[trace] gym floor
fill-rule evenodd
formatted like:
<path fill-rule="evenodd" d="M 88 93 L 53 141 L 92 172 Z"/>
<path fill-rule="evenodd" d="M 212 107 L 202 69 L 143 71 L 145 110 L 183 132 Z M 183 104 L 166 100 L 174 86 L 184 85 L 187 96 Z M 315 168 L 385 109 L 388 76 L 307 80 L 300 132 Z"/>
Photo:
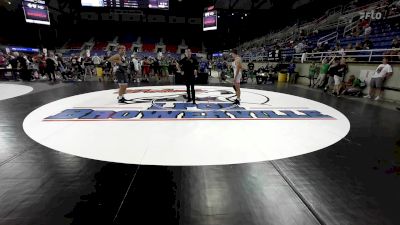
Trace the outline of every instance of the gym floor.
<path fill-rule="evenodd" d="M 133 165 L 104 162 L 68 155 L 42 146 L 29 138 L 21 126 L 27 115 L 42 105 L 70 96 L 118 87 L 112 83 L 85 82 L 73 84 L 54 85 L 49 88 L 42 84 L 23 84 L 33 86 L 34 91 L 21 96 L 0 101 L 0 224 L 10 225 L 91 224 L 146 224 L 223 225 L 313 224 L 380 225 L 400 223 L 399 205 L 400 199 L 400 112 L 390 103 L 377 103 L 366 100 L 346 98 L 339 99 L 314 89 L 290 85 L 246 85 L 242 87 L 285 93 L 317 101 L 330 106 L 343 113 L 351 123 L 350 132 L 345 138 L 330 147 L 308 154 L 280 160 L 234 165 L 181 167 Z M 251 142 L 263 142 L 248 138 L 240 141 Z M 309 142 L 316 141 L 310 132 Z"/>

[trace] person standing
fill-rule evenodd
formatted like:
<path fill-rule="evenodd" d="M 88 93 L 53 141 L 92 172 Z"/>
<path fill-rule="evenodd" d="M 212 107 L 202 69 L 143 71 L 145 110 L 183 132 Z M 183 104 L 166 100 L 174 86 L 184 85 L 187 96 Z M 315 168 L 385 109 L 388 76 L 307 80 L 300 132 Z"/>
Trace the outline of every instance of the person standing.
<path fill-rule="evenodd" d="M 251 79 L 253 84 L 255 77 L 256 79 L 256 75 L 254 70 L 255 66 L 253 62 L 251 61 L 250 61 L 247 66 L 249 72 L 249 76 Z"/>
<path fill-rule="evenodd" d="M 81 66 L 79 61 L 79 57 L 74 55 L 72 55 L 71 60 L 71 64 L 73 73 L 76 75 L 78 81 L 81 81 L 81 77 L 83 70 Z"/>
<path fill-rule="evenodd" d="M 341 58 L 340 62 L 334 75 L 334 87 L 333 94 L 334 94 L 338 97 L 340 97 L 340 91 L 344 78 L 348 71 L 348 67 L 346 63 L 346 59 L 345 58 Z"/>
<path fill-rule="evenodd" d="M 334 76 L 337 72 L 337 69 L 339 65 L 340 59 L 334 57 L 330 66 L 327 75 L 328 73 L 328 81 L 324 89 L 324 92 L 327 92 L 334 84 Z"/>
<path fill-rule="evenodd" d="M 63 59 L 61 54 L 60 53 L 57 57 L 58 70 L 59 70 L 62 76 L 63 80 L 67 80 L 66 73 L 66 66 Z"/>
<path fill-rule="evenodd" d="M 233 103 L 239 105 L 241 100 L 240 82 L 242 77 L 242 69 L 243 69 L 241 57 L 238 54 L 237 50 L 233 50 L 231 54 L 234 59 L 233 63 L 232 61 L 232 65 L 234 76 L 234 83 L 233 87 L 236 93 L 236 99 Z"/>
<path fill-rule="evenodd" d="M 137 81 L 139 84 L 140 80 L 140 79 L 137 78 L 139 71 L 139 62 L 136 57 L 136 55 L 132 55 L 131 58 L 131 66 L 130 64 L 131 75 L 133 82 Z"/>
<path fill-rule="evenodd" d="M 296 68 L 296 64 L 294 63 L 294 59 L 292 59 L 288 67 L 288 74 L 287 81 L 290 83 L 295 84 L 297 79 L 296 76 L 295 70 Z"/>
<path fill-rule="evenodd" d="M 195 78 L 197 75 L 198 66 L 198 62 L 196 58 L 192 57 L 192 53 L 190 49 L 186 49 L 184 58 L 180 60 L 179 64 L 180 69 L 183 73 L 187 90 L 187 102 L 189 102 L 193 101 L 193 104 L 196 104 L 195 91 L 194 84 L 195 86 Z"/>
<path fill-rule="evenodd" d="M 49 78 L 49 81 L 53 81 L 56 82 L 56 80 L 55 71 L 57 67 L 57 61 L 55 57 L 54 53 L 50 52 L 49 57 L 46 58 L 46 66 L 45 73 L 48 74 Z"/>
<path fill-rule="evenodd" d="M 95 71 L 96 76 L 98 77 L 99 81 L 101 81 L 103 76 L 103 72 L 101 66 L 101 59 L 97 54 L 96 52 L 95 54 L 92 58 L 92 61 L 94 65 Z"/>
<path fill-rule="evenodd" d="M 14 81 L 19 81 L 18 71 L 19 67 L 19 63 L 17 59 L 19 57 L 19 53 L 17 52 L 13 52 L 13 53 L 10 57 L 10 58 L 9 62 L 12 68 L 12 73 Z"/>
<path fill-rule="evenodd" d="M 150 70 L 150 63 L 148 58 L 146 57 L 145 57 L 142 62 L 142 82 L 147 82 L 147 83 L 149 82 Z"/>
<path fill-rule="evenodd" d="M 309 87 L 311 87 L 315 85 L 314 78 L 315 80 L 315 76 L 317 72 L 317 67 L 315 63 L 316 62 L 312 62 L 312 63 L 309 68 Z"/>
<path fill-rule="evenodd" d="M 126 99 L 124 98 L 124 94 L 126 94 L 127 86 L 128 88 L 127 73 L 127 65 L 125 56 L 126 52 L 126 47 L 122 45 L 121 44 L 118 48 L 118 53 L 112 56 L 107 60 L 115 65 L 116 63 L 117 69 L 115 73 L 119 86 L 118 99 L 118 103 L 128 103 Z"/>
<path fill-rule="evenodd" d="M 388 63 L 388 58 L 384 56 L 382 64 L 379 65 L 371 79 L 370 84 L 370 89 L 369 94 L 364 98 L 369 98 L 369 99 L 373 98 L 373 97 L 376 91 L 376 95 L 375 99 L 376 101 L 380 99 L 380 96 L 382 91 L 383 85 L 385 80 L 393 74 L 393 72 L 392 68 Z"/>
<path fill-rule="evenodd" d="M 30 70 L 28 70 L 29 61 L 27 60 L 27 56 L 23 54 L 22 54 L 17 57 L 17 59 L 18 63 L 20 72 L 20 78 L 24 81 L 30 81 L 32 80 L 32 76 Z"/>
<path fill-rule="evenodd" d="M 322 61 L 322 63 L 320 69 L 319 74 L 317 78 L 316 82 L 315 82 L 313 87 L 315 87 L 316 86 L 317 88 L 322 87 L 325 81 L 326 75 L 328 72 L 330 65 L 331 61 L 329 64 L 326 58 L 325 57 Z"/>

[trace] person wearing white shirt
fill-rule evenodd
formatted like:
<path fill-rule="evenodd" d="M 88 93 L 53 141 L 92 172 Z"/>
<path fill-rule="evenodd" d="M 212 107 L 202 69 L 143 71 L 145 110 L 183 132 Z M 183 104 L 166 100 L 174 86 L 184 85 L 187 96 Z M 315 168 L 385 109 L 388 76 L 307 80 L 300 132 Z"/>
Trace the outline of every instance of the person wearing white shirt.
<path fill-rule="evenodd" d="M 135 82 L 135 80 L 138 82 L 140 82 L 140 79 L 137 78 L 138 73 L 139 69 L 139 62 L 134 54 L 133 56 L 132 54 L 131 59 L 132 57 L 131 62 L 131 73 L 133 81 Z"/>
<path fill-rule="evenodd" d="M 96 53 L 94 57 L 93 55 L 92 61 L 93 59 L 93 64 L 97 67 L 101 64 L 101 60 L 99 56 L 98 56 Z"/>
<path fill-rule="evenodd" d="M 370 89 L 369 94 L 364 98 L 373 98 L 373 97 L 376 91 L 376 95 L 375 99 L 376 101 L 380 99 L 380 97 L 383 86 L 384 81 L 393 74 L 393 72 L 392 68 L 388 63 L 388 58 L 384 57 L 383 59 L 383 63 L 379 65 L 371 79 L 370 84 Z"/>

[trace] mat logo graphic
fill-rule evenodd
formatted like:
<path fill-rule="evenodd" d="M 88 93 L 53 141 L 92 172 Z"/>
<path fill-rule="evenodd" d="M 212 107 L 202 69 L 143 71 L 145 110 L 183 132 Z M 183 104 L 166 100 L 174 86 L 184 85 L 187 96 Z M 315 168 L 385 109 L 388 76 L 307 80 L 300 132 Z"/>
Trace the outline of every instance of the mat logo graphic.
<path fill-rule="evenodd" d="M 67 109 L 55 115 L 45 118 L 44 121 L 61 120 L 76 120 L 80 121 L 89 120 L 95 120 L 99 121 L 104 120 L 152 120 L 175 119 L 223 119 L 227 120 L 244 119 L 248 120 L 267 119 L 308 119 L 312 120 L 319 119 L 335 119 L 316 110 L 250 110 L 231 104 L 211 104 L 207 103 L 203 104 L 196 104 L 195 108 L 193 104 L 181 103 L 175 103 L 173 108 L 165 108 L 160 111 L 159 104 L 157 107 L 153 106 L 145 110 L 124 110 L 120 111 L 106 110 L 82 109 Z"/>
<path fill-rule="evenodd" d="M 130 121 L 163 120 L 336 120 L 331 116 L 323 113 L 319 111 L 306 108 L 301 109 L 289 108 L 272 108 L 266 105 L 269 101 L 268 97 L 261 94 L 248 92 L 244 94 L 253 95 L 253 99 L 241 106 L 232 103 L 235 97 L 235 92 L 224 90 L 199 90 L 199 96 L 195 98 L 199 104 L 185 103 L 187 98 L 185 90 L 177 89 L 136 89 L 127 91 L 133 97 L 132 102 L 135 107 L 124 106 L 116 107 L 81 107 L 67 109 L 56 114 L 43 119 L 43 121 Z"/>

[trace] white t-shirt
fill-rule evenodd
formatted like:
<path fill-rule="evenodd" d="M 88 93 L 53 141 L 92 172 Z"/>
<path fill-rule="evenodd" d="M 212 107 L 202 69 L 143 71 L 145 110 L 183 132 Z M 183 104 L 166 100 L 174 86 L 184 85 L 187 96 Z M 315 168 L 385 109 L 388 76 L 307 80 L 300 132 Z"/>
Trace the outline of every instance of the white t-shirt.
<path fill-rule="evenodd" d="M 134 67 L 135 71 L 139 71 L 139 63 L 137 59 L 133 58 L 132 61 L 132 62 L 134 65 Z"/>
<path fill-rule="evenodd" d="M 95 65 L 99 65 L 101 62 L 101 61 L 100 57 L 96 56 L 93 57 L 93 62 Z"/>
<path fill-rule="evenodd" d="M 372 77 L 373 78 L 380 78 L 385 77 L 387 73 L 392 73 L 393 71 L 392 72 L 392 67 L 388 64 L 380 64 L 376 70 L 376 71 Z"/>
<path fill-rule="evenodd" d="M 369 26 L 370 27 L 365 28 L 365 35 L 367 35 L 371 34 L 372 30 L 373 29 Z"/>

